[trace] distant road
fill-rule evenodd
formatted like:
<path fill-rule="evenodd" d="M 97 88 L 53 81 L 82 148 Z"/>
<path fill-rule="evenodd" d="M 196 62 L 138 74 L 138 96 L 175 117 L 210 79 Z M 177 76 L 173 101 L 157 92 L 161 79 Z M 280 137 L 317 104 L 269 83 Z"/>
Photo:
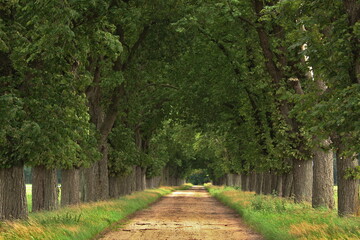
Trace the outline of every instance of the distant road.
<path fill-rule="evenodd" d="M 244 224 L 239 215 L 229 208 L 223 205 L 207 193 L 203 186 L 194 186 L 191 190 L 176 191 L 169 195 L 164 197 L 149 208 L 138 212 L 123 226 L 119 224 L 118 229 L 106 233 L 101 239 L 104 240 L 142 239 L 151 240 L 208 240 L 214 239 L 215 240 L 263 239 L 263 237 L 250 229 Z"/>

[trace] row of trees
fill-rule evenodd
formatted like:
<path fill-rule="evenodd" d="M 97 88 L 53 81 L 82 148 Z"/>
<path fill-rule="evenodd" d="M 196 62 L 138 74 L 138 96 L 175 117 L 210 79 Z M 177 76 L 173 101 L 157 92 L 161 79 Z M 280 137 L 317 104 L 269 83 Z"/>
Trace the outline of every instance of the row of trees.
<path fill-rule="evenodd" d="M 56 185 L 56 169 L 62 169 L 61 205 L 102 200 L 117 196 L 125 191 L 141 190 L 145 188 L 145 174 L 149 179 L 149 186 L 157 186 L 161 179 L 153 177 L 163 175 L 163 184 L 181 182 L 162 170 L 170 159 L 158 158 L 151 152 L 150 143 L 153 135 L 161 125 L 163 119 L 169 114 L 165 93 L 166 87 L 159 86 L 161 79 L 155 78 L 151 71 L 145 74 L 144 60 L 149 57 L 148 52 L 140 50 L 153 30 L 166 23 L 171 11 L 171 4 L 160 1 L 39 1 L 35 2 L 19 1 L 7 1 L 0 4 L 0 94 L 0 213 L 1 219 L 26 218 L 27 214 L 23 169 L 24 165 L 32 166 L 33 200 L 33 211 L 44 210 L 51 210 L 57 207 Z M 158 8 L 169 15 L 159 15 Z M 125 186 L 120 186 L 125 181 Z"/>
<path fill-rule="evenodd" d="M 258 192 L 271 181 L 279 193 L 282 188 L 283 196 L 295 195 L 295 202 L 312 201 L 314 207 L 322 206 L 333 208 L 333 153 L 337 156 L 339 211 L 341 216 L 357 213 L 359 204 L 357 154 L 359 150 L 359 71 L 359 15 L 360 3 L 355 0 L 310 1 L 306 0 L 221 0 L 215 1 L 181 0 L 44 1 L 30 2 L 13 0 L 0 4 L 0 124 L 0 218 L 26 218 L 25 191 L 23 181 L 23 165 L 33 166 L 34 202 L 37 210 L 55 208 L 55 169 L 62 169 L 64 204 L 102 200 L 128 192 L 137 176 L 139 189 L 144 189 L 144 174 L 149 178 L 162 175 L 181 178 L 193 169 L 205 168 L 216 182 L 226 174 L 234 174 L 225 181 L 239 183 L 239 173 L 243 176 L 243 183 L 258 183 Z"/>
<path fill-rule="evenodd" d="M 338 210 L 340 216 L 359 213 L 359 169 L 358 165 L 359 139 L 359 86 L 360 81 L 359 40 L 359 31 L 360 3 L 356 1 L 239 1 L 200 2 L 188 7 L 187 15 L 173 25 L 187 39 L 191 39 L 189 45 L 175 62 L 174 71 L 168 79 L 176 80 L 180 89 L 178 109 L 187 115 L 183 118 L 198 125 L 212 141 L 208 150 L 213 151 L 222 145 L 221 151 L 215 151 L 217 159 L 206 161 L 216 177 L 220 177 L 226 173 L 252 176 L 252 184 L 257 178 L 259 194 L 263 183 L 274 183 L 272 189 L 287 196 L 294 195 L 296 202 L 311 201 L 314 207 L 323 206 L 333 208 L 333 156 L 337 156 Z"/>

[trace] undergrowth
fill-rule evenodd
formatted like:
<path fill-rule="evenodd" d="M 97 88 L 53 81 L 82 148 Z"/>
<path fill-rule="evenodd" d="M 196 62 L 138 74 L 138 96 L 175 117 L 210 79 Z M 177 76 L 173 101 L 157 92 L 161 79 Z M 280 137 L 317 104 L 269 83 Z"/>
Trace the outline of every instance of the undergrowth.
<path fill-rule="evenodd" d="M 30 218 L 26 221 L 0 222 L 0 240 L 33 240 L 37 239 L 68 240 L 73 239 L 80 240 L 91 239 L 106 228 L 113 223 L 122 219 L 130 214 L 147 206 L 159 198 L 175 190 L 175 188 L 169 187 L 160 187 L 162 188 L 147 190 L 142 192 L 138 192 L 112 200 L 91 203 L 87 203 L 75 206 L 66 207 L 55 211 L 47 211 L 28 214 Z M 186 185 L 180 188 L 185 189 L 191 187 L 190 185 Z"/>
<path fill-rule="evenodd" d="M 215 197 L 225 204 L 237 211 L 250 226 L 262 234 L 267 239 L 281 240 L 302 239 L 360 239 L 360 217 L 352 217 L 342 218 L 338 217 L 336 211 L 324 209 L 313 209 L 310 204 L 296 204 L 289 200 L 273 196 L 256 195 L 254 192 L 245 192 L 229 187 L 220 187 L 208 185 L 207 188 L 211 195 Z"/>

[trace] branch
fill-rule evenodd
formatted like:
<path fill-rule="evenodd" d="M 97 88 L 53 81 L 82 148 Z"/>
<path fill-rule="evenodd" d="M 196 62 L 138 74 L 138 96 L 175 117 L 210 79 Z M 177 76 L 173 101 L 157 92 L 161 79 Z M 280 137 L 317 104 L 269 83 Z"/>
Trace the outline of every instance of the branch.
<path fill-rule="evenodd" d="M 129 54 L 124 62 L 121 61 L 121 56 L 120 58 L 119 56 L 114 65 L 113 70 L 118 71 L 122 71 L 126 70 L 128 66 L 133 58 L 134 54 L 141 44 L 145 39 L 149 31 L 150 27 L 150 25 L 145 25 L 142 32 L 139 35 L 138 39 L 130 49 L 129 52 Z"/>

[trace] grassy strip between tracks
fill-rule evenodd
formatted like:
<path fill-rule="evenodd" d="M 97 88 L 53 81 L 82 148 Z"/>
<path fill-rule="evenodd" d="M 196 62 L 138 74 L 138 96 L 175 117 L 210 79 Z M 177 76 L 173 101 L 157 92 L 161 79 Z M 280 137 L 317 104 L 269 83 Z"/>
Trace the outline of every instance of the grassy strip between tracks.
<path fill-rule="evenodd" d="M 168 194 L 174 190 L 181 188 L 185 189 L 190 186 L 186 185 L 178 188 L 174 187 L 161 187 L 157 189 L 146 190 L 142 192 L 138 192 L 112 200 L 90 203 L 86 203 L 76 206 L 67 207 L 52 211 L 47 211 L 35 213 L 30 213 L 28 221 L 0 222 L 0 240 L 15 240 L 40 239 L 63 240 L 74 239 L 79 240 L 90 239 L 99 233 L 113 223 L 122 219 L 134 212 L 144 208 L 161 197 Z"/>
<path fill-rule="evenodd" d="M 251 192 L 245 192 L 229 187 L 221 187 L 208 185 L 207 188 L 210 194 L 228 206 L 236 210 L 248 224 L 260 233 L 267 239 L 285 240 L 296 239 L 360 239 L 360 217 L 353 217 L 341 218 L 337 216 L 336 211 L 332 211 L 324 209 L 313 209 L 310 204 L 295 204 L 289 200 L 277 197 L 269 196 L 258 196 Z"/>

